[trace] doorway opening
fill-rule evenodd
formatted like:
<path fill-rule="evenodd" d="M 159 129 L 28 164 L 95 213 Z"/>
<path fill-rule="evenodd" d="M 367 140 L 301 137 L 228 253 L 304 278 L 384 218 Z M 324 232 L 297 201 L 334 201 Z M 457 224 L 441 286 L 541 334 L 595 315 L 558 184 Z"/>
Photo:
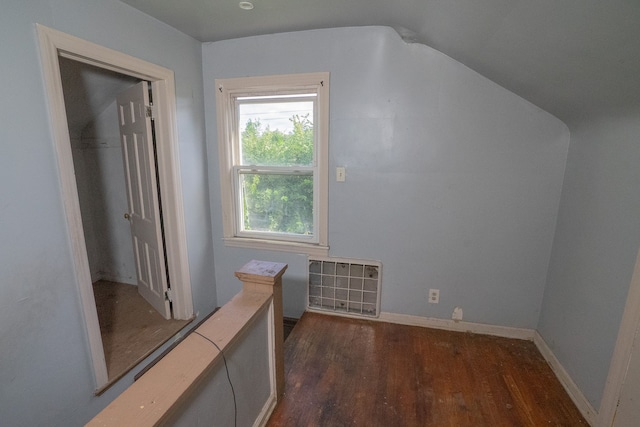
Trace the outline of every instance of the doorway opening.
<path fill-rule="evenodd" d="M 80 298 L 94 373 L 97 392 L 102 390 L 111 382 L 108 374 L 93 288 L 92 271 L 89 261 L 87 241 L 83 229 L 83 219 L 73 157 L 70 130 L 67 118 L 60 66 L 62 58 L 117 73 L 131 84 L 140 81 L 148 81 L 154 96 L 155 133 L 158 197 L 162 199 L 165 259 L 163 260 L 167 281 L 173 284 L 171 295 L 171 311 L 173 319 L 190 321 L 193 317 L 193 306 L 186 245 L 186 234 L 178 158 L 175 113 L 176 109 L 174 76 L 171 70 L 138 59 L 37 24 L 43 72 L 59 170 L 62 194 Z M 127 276 L 126 268 L 117 267 L 118 273 Z"/>
<path fill-rule="evenodd" d="M 161 219 L 156 228 L 155 250 L 150 251 L 135 237 L 133 211 L 139 211 L 137 201 L 144 199 L 148 217 L 161 218 L 161 201 L 157 191 L 155 152 L 152 132 L 146 132 L 149 141 L 139 138 L 139 143 L 148 142 L 146 153 L 152 163 L 146 166 L 152 170 L 146 180 L 137 180 L 132 185 L 128 170 L 141 179 L 145 176 L 135 173 L 137 168 L 126 165 L 130 156 L 123 155 L 123 136 L 119 127 L 118 107 L 131 102 L 131 93 L 139 96 L 141 89 L 150 93 L 145 99 L 152 97 L 148 82 L 60 56 L 59 64 L 85 242 L 108 376 L 108 385 L 117 380 L 186 325 L 189 321 L 171 319 L 170 304 L 164 294 L 168 289 Z M 157 267 L 158 278 L 146 273 L 153 264 Z M 155 253 L 156 263 L 144 262 Z M 144 121 L 153 123 L 151 117 L 143 117 Z M 144 185 L 152 187 L 142 194 Z M 143 196 L 154 196 L 147 200 Z"/>

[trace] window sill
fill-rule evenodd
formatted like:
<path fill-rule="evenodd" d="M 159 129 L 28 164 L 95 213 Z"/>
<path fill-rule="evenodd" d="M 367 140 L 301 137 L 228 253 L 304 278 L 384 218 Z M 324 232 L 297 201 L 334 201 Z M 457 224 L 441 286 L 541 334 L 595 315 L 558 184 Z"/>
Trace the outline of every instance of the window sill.
<path fill-rule="evenodd" d="M 328 256 L 329 247 L 316 244 L 293 242 L 287 242 L 259 239 L 235 237 L 223 238 L 225 246 L 267 250 L 272 250 L 284 252 L 298 253 L 302 253 L 314 256 Z"/>

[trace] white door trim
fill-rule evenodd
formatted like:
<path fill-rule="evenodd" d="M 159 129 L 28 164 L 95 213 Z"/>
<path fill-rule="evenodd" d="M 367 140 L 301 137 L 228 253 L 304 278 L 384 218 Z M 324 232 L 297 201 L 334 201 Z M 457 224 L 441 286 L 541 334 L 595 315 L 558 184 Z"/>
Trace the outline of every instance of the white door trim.
<path fill-rule="evenodd" d="M 621 322 L 616 343 L 611 361 L 608 375 L 599 410 L 596 426 L 603 427 L 610 427 L 613 423 L 620 396 L 629 365 L 631 355 L 633 347 L 633 343 L 636 332 L 640 326 L 640 250 L 637 257 Z"/>
<path fill-rule="evenodd" d="M 56 151 L 64 206 L 73 256 L 93 365 L 97 390 L 107 383 L 108 379 L 93 292 L 80 211 L 61 80 L 58 56 L 64 57 L 146 80 L 151 82 L 156 110 L 156 133 L 160 191 L 163 204 L 163 218 L 169 275 L 173 293 L 173 316 L 177 319 L 189 319 L 194 315 L 188 261 L 181 180 L 180 176 L 177 137 L 175 84 L 173 71 L 105 47 L 97 45 L 50 28 L 37 24 L 40 52 L 52 130 Z"/>

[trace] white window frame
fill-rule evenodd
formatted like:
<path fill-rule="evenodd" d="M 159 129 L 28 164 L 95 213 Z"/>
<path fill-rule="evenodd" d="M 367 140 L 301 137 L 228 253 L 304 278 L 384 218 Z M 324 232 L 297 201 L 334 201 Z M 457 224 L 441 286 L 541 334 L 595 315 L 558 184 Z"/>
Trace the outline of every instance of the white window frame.
<path fill-rule="evenodd" d="M 229 246 L 276 250 L 322 256 L 328 256 L 328 157 L 329 123 L 329 72 L 220 79 L 215 79 L 216 95 L 216 107 L 222 205 L 223 230 L 225 245 Z M 261 232 L 251 233 L 241 232 L 238 208 L 239 191 L 236 181 L 236 174 L 239 169 L 248 169 L 240 166 L 239 151 L 239 137 L 237 129 L 237 120 L 236 99 L 239 97 L 287 94 L 292 92 L 317 94 L 314 128 L 316 134 L 313 169 L 314 183 L 314 235 L 312 239 L 296 236 L 288 236 L 277 233 Z"/>

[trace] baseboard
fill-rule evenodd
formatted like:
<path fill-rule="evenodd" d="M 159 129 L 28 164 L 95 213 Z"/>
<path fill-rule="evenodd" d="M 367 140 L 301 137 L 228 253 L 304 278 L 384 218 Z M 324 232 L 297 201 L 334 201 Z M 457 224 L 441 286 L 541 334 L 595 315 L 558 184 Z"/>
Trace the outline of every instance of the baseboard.
<path fill-rule="evenodd" d="M 276 406 L 277 400 L 275 394 L 271 394 L 268 399 L 260 413 L 258 415 L 252 427 L 262 427 L 266 426 L 266 425 L 269 420 L 272 413 Z"/>
<path fill-rule="evenodd" d="M 553 352 L 538 332 L 536 331 L 534 335 L 534 343 L 544 358 L 550 366 L 558 379 L 578 409 L 586 420 L 591 426 L 595 425 L 597 417 L 597 412 L 585 396 L 566 371 Z"/>
<path fill-rule="evenodd" d="M 369 320 L 375 320 L 406 325 L 427 327 L 431 328 L 462 332 L 466 332 L 510 338 L 528 340 L 533 340 L 535 331 L 531 329 L 509 327 L 494 325 L 483 324 L 445 319 L 432 318 L 410 315 L 385 312 L 381 312 L 379 318 Z"/>
<path fill-rule="evenodd" d="M 103 272 L 96 272 L 96 279 L 94 279 L 92 274 L 92 283 L 95 283 L 95 281 L 102 280 L 107 281 L 125 284 L 137 286 L 137 279 L 129 277 L 121 277 L 107 273 Z"/>

